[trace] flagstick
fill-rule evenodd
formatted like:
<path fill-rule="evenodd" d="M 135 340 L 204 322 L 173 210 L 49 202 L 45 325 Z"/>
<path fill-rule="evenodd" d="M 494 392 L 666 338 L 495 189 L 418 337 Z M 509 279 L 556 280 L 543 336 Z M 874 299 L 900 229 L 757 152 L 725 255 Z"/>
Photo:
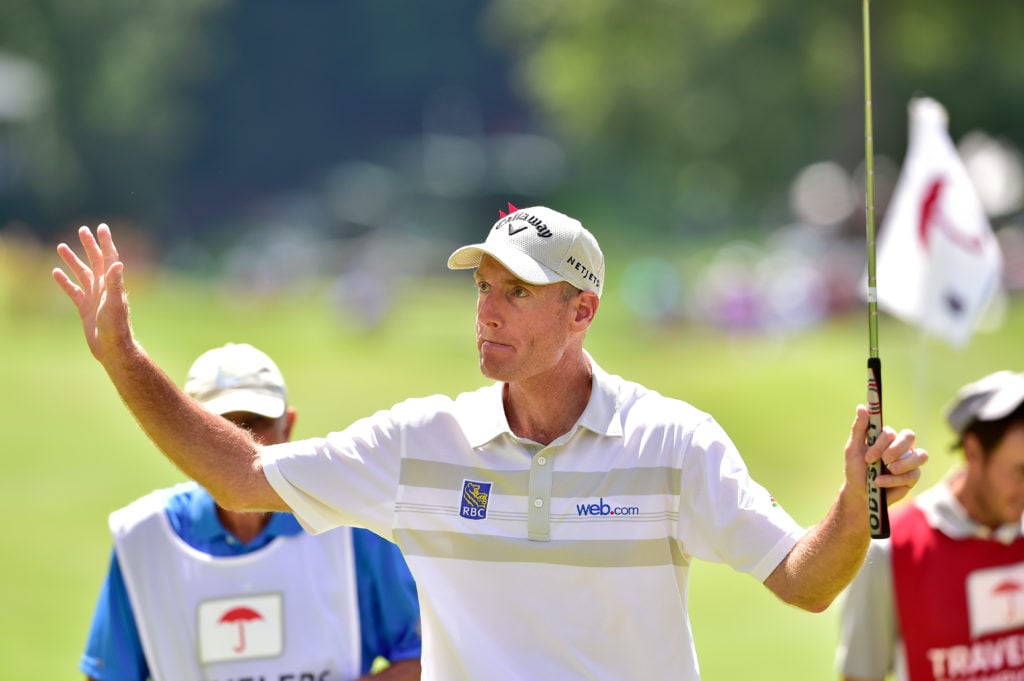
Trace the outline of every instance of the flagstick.
<path fill-rule="evenodd" d="M 922 424 L 922 427 L 916 428 L 917 441 L 925 442 L 929 441 L 928 423 L 932 412 L 930 402 L 931 391 L 930 376 L 929 337 L 923 328 L 919 328 L 917 334 L 917 349 L 915 353 L 915 379 L 914 383 L 916 388 L 914 418 L 914 424 Z"/>
<path fill-rule="evenodd" d="M 869 0 L 863 0 L 863 35 L 865 106 L 865 138 L 867 267 L 869 347 L 867 397 L 869 420 L 867 443 L 870 447 L 875 441 L 882 430 L 882 397 L 881 364 L 878 349 L 878 324 L 875 251 L 875 220 L 872 113 L 871 102 L 870 25 Z M 884 466 L 880 461 L 869 466 L 867 473 L 867 487 L 869 522 L 872 538 L 885 538 L 889 536 L 889 523 L 885 490 L 874 483 L 877 476 L 884 472 Z"/>

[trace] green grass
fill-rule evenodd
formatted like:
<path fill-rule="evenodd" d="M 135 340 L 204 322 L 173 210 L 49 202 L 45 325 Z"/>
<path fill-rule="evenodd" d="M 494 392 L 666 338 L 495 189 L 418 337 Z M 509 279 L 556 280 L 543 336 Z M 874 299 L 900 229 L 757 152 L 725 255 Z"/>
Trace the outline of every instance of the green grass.
<path fill-rule="evenodd" d="M 183 479 L 142 436 L 83 342 L 76 314 L 49 278 L 50 261 L 43 259 L 0 271 L 0 348 L 2 385 L 4 474 L 0 483 L 0 508 L 7 523 L 0 653 L 7 679 L 80 679 L 77 664 L 110 550 L 106 514 L 149 490 Z M 284 370 L 299 417 L 296 437 L 318 435 L 408 396 L 473 389 L 484 382 L 476 368 L 472 334 L 473 296 L 469 282 L 454 277 L 409 288 L 393 318 L 376 334 L 359 334 L 316 288 L 293 295 L 255 300 L 183 280 L 155 276 L 130 279 L 136 331 L 150 353 L 179 382 L 195 355 L 227 340 L 252 342 L 275 357 Z M 840 319 L 801 335 L 732 339 L 698 328 L 648 329 L 631 319 L 610 288 L 587 346 L 602 366 L 714 413 L 736 441 L 753 473 L 801 523 L 812 524 L 824 514 L 842 479 L 842 451 L 854 406 L 865 398 L 866 326 L 862 314 Z M 698 651 L 706 681 L 831 678 L 837 609 L 816 616 L 784 606 L 755 581 L 721 566 L 697 564 L 689 590 Z M 915 427 L 933 457 L 925 478 L 933 482 L 954 462 L 939 411 L 956 386 L 998 368 L 1020 368 L 1018 344 L 1024 330 L 1024 307 L 1016 303 L 1000 333 L 976 337 L 968 352 L 955 352 L 885 318 L 881 330 L 886 422 Z"/>

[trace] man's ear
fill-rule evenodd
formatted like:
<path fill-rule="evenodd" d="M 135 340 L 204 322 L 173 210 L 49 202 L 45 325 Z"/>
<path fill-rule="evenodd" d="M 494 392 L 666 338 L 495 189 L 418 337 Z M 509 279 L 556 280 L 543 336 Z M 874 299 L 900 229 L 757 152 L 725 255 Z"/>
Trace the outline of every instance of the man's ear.
<path fill-rule="evenodd" d="M 966 462 L 969 467 L 973 466 L 984 467 L 985 461 L 984 451 L 980 440 L 975 433 L 966 433 L 962 439 L 962 445 Z"/>
<path fill-rule="evenodd" d="M 290 440 L 292 431 L 297 417 L 297 411 L 292 407 L 288 407 L 286 411 L 285 437 L 285 441 Z"/>
<path fill-rule="evenodd" d="M 587 328 L 592 323 L 595 317 L 600 301 L 595 293 L 588 291 L 583 291 L 577 299 L 575 310 L 575 323 L 582 324 Z"/>

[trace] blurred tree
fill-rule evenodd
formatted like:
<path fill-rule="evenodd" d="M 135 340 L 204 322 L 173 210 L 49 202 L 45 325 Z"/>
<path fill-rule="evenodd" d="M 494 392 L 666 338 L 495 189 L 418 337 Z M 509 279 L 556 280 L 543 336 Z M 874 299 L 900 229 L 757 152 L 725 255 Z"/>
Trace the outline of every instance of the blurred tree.
<path fill-rule="evenodd" d="M 480 108 L 481 132 L 523 129 L 522 109 L 508 88 L 506 56 L 481 45 L 478 21 L 483 5 L 470 0 L 430 4 L 414 0 L 280 3 L 274 0 L 181 0 L 143 4 L 121 0 L 10 0 L 0 4 L 0 52 L 34 61 L 50 79 L 50 99 L 36 116 L 0 127 L 0 227 L 13 218 L 28 222 L 38 231 L 51 230 L 70 220 L 135 219 L 152 232 L 200 232 L 232 221 L 259 199 L 312 189 L 339 161 L 371 157 L 395 140 L 423 134 L 425 110 L 447 97 L 456 102 L 463 94 Z M 16 183 L 4 182 L 4 158 L 11 167 L 23 168 Z"/>
<path fill-rule="evenodd" d="M 428 109 L 445 99 L 454 105 L 466 98 L 480 109 L 472 115 L 481 128 L 456 132 L 480 135 L 503 129 L 523 129 L 523 108 L 508 87 L 508 56 L 482 44 L 478 24 L 482 6 L 474 0 L 427 3 L 411 0 L 281 3 L 274 0 L 246 0 L 217 18 L 218 31 L 230 45 L 230 60 L 223 72 L 197 90 L 197 100 L 205 114 L 196 143 L 180 178 L 178 204 L 194 229 L 227 219 L 232 212 L 278 193 L 314 190 L 329 169 L 348 159 L 380 159 L 398 141 L 424 134 Z"/>
<path fill-rule="evenodd" d="M 396 138 L 421 135 L 438 100 L 471 101 L 479 110 L 477 134 L 526 131 L 539 125 L 571 143 L 574 184 L 557 199 L 570 212 L 583 202 L 605 201 L 610 220 L 618 209 L 636 225 L 675 225 L 684 230 L 785 221 L 788 182 L 808 163 L 833 159 L 852 171 L 863 156 L 861 3 L 850 0 L 756 2 L 752 0 L 576 0 L 564 3 L 524 0 L 417 2 L 413 0 L 279 3 L 272 0 L 182 0 L 142 4 L 121 0 L 7 0 L 0 4 L 0 52 L 34 61 L 49 78 L 49 100 L 32 119 L 0 124 L 0 226 L 15 217 L 46 230 L 95 216 L 133 218 L 157 230 L 203 230 L 260 198 L 311 187 L 340 161 L 379 156 Z M 875 151 L 899 160 L 906 145 L 906 102 L 915 94 L 931 95 L 948 107 L 954 139 L 973 127 L 1024 145 L 1024 132 L 1015 119 L 1024 105 L 1024 61 L 1016 58 L 1024 7 L 1018 0 L 905 0 L 873 6 Z M 508 63 L 517 64 L 516 91 L 509 91 Z M 481 42 L 481 13 L 491 45 Z"/>
<path fill-rule="evenodd" d="M 656 222 L 700 227 L 751 224 L 786 195 L 788 183 L 806 164 L 830 158 L 852 170 L 864 159 L 862 3 L 851 0 L 807 3 L 800 0 L 758 1 L 583 0 L 556 4 L 543 0 L 491 0 L 487 21 L 493 41 L 516 56 L 521 90 L 600 172 L 625 167 L 612 194 L 629 206 L 645 205 Z M 1024 22 L 1024 4 L 1014 0 L 966 3 L 955 0 L 908 0 L 872 4 L 872 66 L 875 151 L 900 160 L 905 147 L 908 99 L 926 93 L 947 105 L 954 137 L 977 126 L 1024 146 L 1024 131 L 1017 120 L 1024 105 L 1024 61 L 1016 57 Z"/>
<path fill-rule="evenodd" d="M 129 0 L 7 0 L 0 5 L 0 49 L 36 62 L 49 77 L 49 100 L 40 115 L 9 127 L 10 153 L 18 155 L 24 171 L 22 183 L 6 196 L 0 192 L 0 216 L 4 211 L 52 230 L 57 222 L 100 211 L 105 215 L 146 215 L 160 204 L 165 187 L 190 140 L 195 114 L 186 86 L 214 74 L 218 59 L 202 22 L 225 6 L 226 0 L 176 0 L 172 2 L 140 3 Z"/>

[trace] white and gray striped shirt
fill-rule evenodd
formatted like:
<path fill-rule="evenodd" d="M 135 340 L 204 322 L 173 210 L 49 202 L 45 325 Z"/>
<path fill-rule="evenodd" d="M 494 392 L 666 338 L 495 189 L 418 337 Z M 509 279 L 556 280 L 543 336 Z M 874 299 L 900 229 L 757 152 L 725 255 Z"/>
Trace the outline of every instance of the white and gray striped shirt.
<path fill-rule="evenodd" d="M 264 451 L 263 465 L 270 482 L 307 528 L 318 533 L 344 524 L 368 528 L 400 545 L 418 584 L 423 622 L 423 677 L 424 681 L 673 679 L 696 681 L 699 674 L 687 609 L 687 578 L 693 559 L 723 562 L 763 582 L 805 532 L 750 475 L 735 446 L 713 418 L 689 405 L 603 371 L 592 360 L 594 379 L 591 400 L 574 428 L 545 447 L 512 435 L 503 410 L 500 383 L 451 398 L 439 395 L 408 400 L 324 437 L 273 446 Z"/>

